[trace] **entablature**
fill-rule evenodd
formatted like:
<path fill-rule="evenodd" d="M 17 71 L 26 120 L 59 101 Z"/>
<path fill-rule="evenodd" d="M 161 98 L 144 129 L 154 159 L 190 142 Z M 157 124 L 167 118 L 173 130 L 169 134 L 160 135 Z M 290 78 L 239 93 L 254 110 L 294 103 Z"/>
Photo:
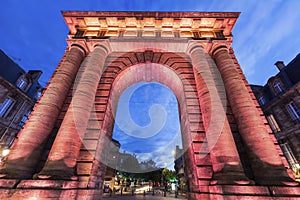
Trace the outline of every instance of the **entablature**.
<path fill-rule="evenodd" d="M 62 13 L 70 31 L 69 38 L 89 38 L 93 39 L 100 38 L 104 39 L 113 37 L 140 38 L 190 38 L 198 40 L 201 40 L 209 38 L 225 40 L 233 38 L 232 37 L 231 31 L 239 15 L 239 12 L 95 12 L 62 11 Z"/>

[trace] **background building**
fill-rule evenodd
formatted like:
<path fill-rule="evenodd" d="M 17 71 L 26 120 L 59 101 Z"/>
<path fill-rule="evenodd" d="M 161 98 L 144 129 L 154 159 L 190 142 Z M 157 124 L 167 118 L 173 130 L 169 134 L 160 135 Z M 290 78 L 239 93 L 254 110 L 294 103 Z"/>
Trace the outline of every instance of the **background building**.
<path fill-rule="evenodd" d="M 296 176 L 299 178 L 299 173 L 300 165 L 299 167 L 300 155 L 300 54 L 298 54 L 287 66 L 281 61 L 276 62 L 275 64 L 279 70 L 279 73 L 269 79 L 266 85 L 262 86 L 254 85 L 251 86 L 255 95 L 256 96 L 263 111 L 266 116 L 269 123 L 283 151 L 283 152 Z"/>
<path fill-rule="evenodd" d="M 19 131 L 23 126 L 29 115 L 35 103 L 40 96 L 43 89 L 43 87 L 39 84 L 38 80 L 43 71 L 37 70 L 29 70 L 27 73 L 20 67 L 2 51 L 0 49 L 0 147 L 2 150 L 10 147 L 13 142 Z"/>
<path fill-rule="evenodd" d="M 110 145 L 107 152 L 104 152 L 107 154 L 105 155 L 106 161 L 106 165 L 107 165 L 106 169 L 105 178 L 105 182 L 104 187 L 108 186 L 112 191 L 113 189 L 115 184 L 115 180 L 119 166 L 119 155 L 120 143 L 116 140 L 112 139 L 112 142 L 108 145 Z"/>
<path fill-rule="evenodd" d="M 184 152 L 182 148 L 181 150 L 177 144 L 176 147 L 174 157 L 174 164 L 175 162 L 174 168 L 176 172 L 176 176 L 178 181 L 178 189 L 182 192 L 187 191 L 186 180 L 184 170 Z"/>

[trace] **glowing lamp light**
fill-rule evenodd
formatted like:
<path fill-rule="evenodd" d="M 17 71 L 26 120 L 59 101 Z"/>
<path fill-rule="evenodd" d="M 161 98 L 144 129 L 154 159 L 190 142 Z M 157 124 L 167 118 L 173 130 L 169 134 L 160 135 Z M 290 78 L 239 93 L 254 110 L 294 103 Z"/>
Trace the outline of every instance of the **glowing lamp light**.
<path fill-rule="evenodd" d="M 172 153 L 174 156 L 176 154 L 175 150 L 173 150 Z"/>
<path fill-rule="evenodd" d="M 8 155 L 10 151 L 9 149 L 3 149 L 1 153 L 2 157 L 4 157 Z"/>

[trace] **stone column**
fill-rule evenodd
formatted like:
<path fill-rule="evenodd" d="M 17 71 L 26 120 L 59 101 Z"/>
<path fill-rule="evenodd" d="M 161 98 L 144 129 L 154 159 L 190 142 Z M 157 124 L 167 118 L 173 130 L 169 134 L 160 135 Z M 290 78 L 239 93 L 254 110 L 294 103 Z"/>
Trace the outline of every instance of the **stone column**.
<path fill-rule="evenodd" d="M 192 46 L 189 51 L 194 69 L 194 73 L 196 78 L 196 85 L 206 134 L 214 175 L 213 173 L 214 184 L 249 184 L 250 182 L 244 173 L 243 169 L 231 130 L 229 124 L 226 113 L 227 101 L 224 85 L 221 77 L 214 63 L 209 54 L 205 52 L 202 46 L 195 44 L 197 45 Z"/>
<path fill-rule="evenodd" d="M 21 179 L 26 178 L 31 178 L 37 165 L 40 160 L 41 154 L 45 143 L 55 124 L 61 110 L 66 97 L 78 71 L 80 64 L 85 56 L 85 52 L 80 46 L 72 46 L 66 54 L 65 58 L 57 69 L 39 102 L 35 106 L 33 111 L 23 130 L 19 133 L 18 139 L 13 146 L 11 151 L 3 167 L 0 172 L 2 177 L 9 178 L 17 178 Z"/>
<path fill-rule="evenodd" d="M 42 171 L 38 174 L 38 178 L 65 179 L 72 179 L 75 174 L 76 163 L 82 143 L 82 139 L 86 130 L 94 102 L 96 92 L 103 70 L 105 61 L 108 51 L 104 46 L 100 45 L 95 47 L 94 51 L 87 56 L 85 64 L 80 67 L 83 69 L 77 84 L 69 107 L 66 113 L 53 145 L 49 154 L 48 159 Z"/>
<path fill-rule="evenodd" d="M 288 181 L 292 180 L 288 176 L 280 157 L 278 154 L 274 144 L 271 139 L 264 123 L 260 116 L 256 107 L 246 87 L 245 83 L 241 77 L 228 51 L 227 47 L 219 47 L 213 51 L 212 55 L 219 70 L 223 80 L 231 107 L 237 123 L 240 134 L 246 147 L 251 166 L 256 183 L 261 184 L 269 184 L 274 185 L 279 184 L 283 181 Z"/>

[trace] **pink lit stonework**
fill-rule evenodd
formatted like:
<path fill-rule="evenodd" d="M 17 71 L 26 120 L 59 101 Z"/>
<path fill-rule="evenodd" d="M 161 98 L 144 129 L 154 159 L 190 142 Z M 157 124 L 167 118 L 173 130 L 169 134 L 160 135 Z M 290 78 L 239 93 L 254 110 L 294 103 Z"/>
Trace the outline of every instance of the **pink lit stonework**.
<path fill-rule="evenodd" d="M 239 15 L 235 12 L 84 12 L 62 11 L 65 21 L 70 31 L 67 40 L 68 46 L 47 87 L 14 145 L 0 170 L 0 199 L 49 199 L 101 199 L 105 173 L 108 166 L 105 155 L 110 149 L 112 142 L 112 133 L 119 98 L 124 90 L 136 83 L 143 81 L 161 83 L 172 90 L 178 101 L 185 163 L 185 172 L 188 183 L 188 199 L 273 199 L 300 198 L 300 188 L 287 168 L 286 161 L 246 80 L 231 47 L 232 39 L 231 31 Z"/>

